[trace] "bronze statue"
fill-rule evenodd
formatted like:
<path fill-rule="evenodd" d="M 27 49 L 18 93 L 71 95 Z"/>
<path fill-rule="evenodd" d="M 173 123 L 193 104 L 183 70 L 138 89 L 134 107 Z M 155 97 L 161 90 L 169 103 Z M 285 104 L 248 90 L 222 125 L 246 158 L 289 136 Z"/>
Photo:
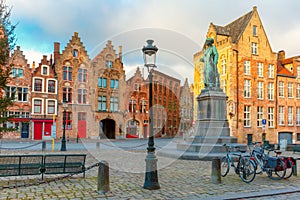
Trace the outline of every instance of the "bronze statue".
<path fill-rule="evenodd" d="M 202 62 L 204 62 L 204 80 L 205 88 L 208 89 L 219 89 L 220 87 L 219 79 L 219 75 L 217 67 L 218 59 L 218 54 L 217 50 L 215 46 L 213 46 L 214 40 L 213 38 L 207 38 L 206 41 L 207 48 L 205 49 L 204 56 L 199 60 Z"/>

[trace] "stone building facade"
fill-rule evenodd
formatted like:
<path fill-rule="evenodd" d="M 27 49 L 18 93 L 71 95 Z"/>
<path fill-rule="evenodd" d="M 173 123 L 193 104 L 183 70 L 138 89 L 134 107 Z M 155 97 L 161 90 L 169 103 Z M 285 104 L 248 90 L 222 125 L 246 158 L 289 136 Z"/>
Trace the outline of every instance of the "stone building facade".
<path fill-rule="evenodd" d="M 188 79 L 186 79 L 184 84 L 185 85 L 181 86 L 180 93 L 180 100 L 179 104 L 180 112 L 179 116 L 180 120 L 180 124 L 179 131 L 180 135 L 187 133 L 192 126 L 193 120 L 193 91 L 192 93 L 188 83 Z"/>
<path fill-rule="evenodd" d="M 218 70 L 220 74 L 220 83 L 221 87 L 228 97 L 227 113 L 232 136 L 237 137 L 239 142 L 244 143 L 249 143 L 252 141 L 260 141 L 267 140 L 271 143 L 279 143 L 280 141 L 277 116 L 278 112 L 278 99 L 276 95 L 278 92 L 278 81 L 282 77 L 277 74 L 278 70 L 277 61 L 277 53 L 273 52 L 256 7 L 253 7 L 253 10 L 237 19 L 225 26 L 219 26 L 211 23 L 207 33 L 207 37 L 214 38 L 215 44 L 219 53 Z M 198 96 L 201 90 L 204 86 L 203 81 L 203 65 L 199 60 L 202 56 L 205 49 L 204 45 L 202 50 L 194 55 L 195 70 L 194 79 L 194 89 L 195 96 Z M 283 98 L 279 101 L 284 101 L 287 105 L 288 101 L 299 102 L 294 99 Z M 293 135 L 292 141 L 295 141 L 296 133 L 298 129 L 292 129 Z M 193 115 L 196 116 L 196 110 Z M 294 110 L 293 114 L 297 113 Z M 288 78 L 296 80 L 291 77 Z M 194 105 L 198 103 L 195 101 Z"/>
<path fill-rule="evenodd" d="M 124 136 L 124 129 L 125 125 L 124 118 L 125 103 L 124 102 L 124 91 L 126 90 L 125 77 L 125 73 L 122 61 L 122 46 L 119 46 L 119 53 L 117 54 L 111 41 L 108 41 L 105 47 L 91 62 L 91 70 L 93 78 L 90 85 L 92 92 L 93 96 L 91 98 L 93 103 L 92 108 L 94 112 L 94 127 L 97 128 L 93 131 L 102 138 L 107 138 L 112 139 L 119 138 Z"/>

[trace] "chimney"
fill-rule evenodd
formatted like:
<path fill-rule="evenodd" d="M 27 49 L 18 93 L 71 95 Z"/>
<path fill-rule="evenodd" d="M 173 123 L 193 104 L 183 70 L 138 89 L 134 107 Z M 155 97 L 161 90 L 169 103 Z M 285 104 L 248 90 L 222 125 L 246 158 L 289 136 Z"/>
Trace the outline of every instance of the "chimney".
<path fill-rule="evenodd" d="M 51 67 L 53 63 L 52 57 L 52 54 L 50 54 L 50 63 Z"/>
<path fill-rule="evenodd" d="M 33 61 L 32 66 L 32 70 L 35 70 L 35 61 Z"/>
<path fill-rule="evenodd" d="M 55 63 L 58 58 L 59 58 L 60 54 L 60 43 L 59 42 L 55 42 L 54 45 L 54 61 Z"/>
<path fill-rule="evenodd" d="M 122 63 L 122 46 L 119 46 L 119 58 Z"/>
<path fill-rule="evenodd" d="M 285 52 L 286 51 L 282 50 L 278 52 L 278 56 L 277 59 L 281 61 L 285 59 Z"/>

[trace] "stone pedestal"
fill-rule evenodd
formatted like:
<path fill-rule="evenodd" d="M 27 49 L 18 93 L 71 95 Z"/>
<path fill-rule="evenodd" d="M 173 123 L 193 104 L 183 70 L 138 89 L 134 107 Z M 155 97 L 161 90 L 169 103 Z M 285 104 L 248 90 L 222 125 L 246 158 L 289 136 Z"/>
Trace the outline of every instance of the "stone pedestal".
<path fill-rule="evenodd" d="M 197 97 L 198 105 L 197 112 L 198 114 L 196 122 L 195 131 L 195 136 L 190 138 L 186 139 L 186 142 L 177 144 L 177 149 L 187 152 L 202 154 L 202 156 L 213 157 L 227 151 L 226 147 L 223 146 L 223 144 L 233 143 L 237 143 L 237 138 L 231 137 L 227 117 L 226 105 L 227 97 L 224 92 L 220 89 L 215 89 L 211 90 L 205 89 L 201 91 L 201 94 Z M 236 145 L 240 146 L 246 148 L 246 145 Z"/>

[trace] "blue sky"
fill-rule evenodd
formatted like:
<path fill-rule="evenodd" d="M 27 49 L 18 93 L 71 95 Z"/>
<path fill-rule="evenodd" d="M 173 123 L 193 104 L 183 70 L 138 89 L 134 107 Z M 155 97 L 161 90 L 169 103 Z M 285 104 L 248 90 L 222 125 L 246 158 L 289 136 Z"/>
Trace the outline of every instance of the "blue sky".
<path fill-rule="evenodd" d="M 204 42 L 210 21 L 217 25 L 225 25 L 252 10 L 256 5 L 273 51 L 285 50 L 287 56 L 300 55 L 300 41 L 299 37 L 300 33 L 300 1 L 292 0 L 178 0 L 150 0 L 146 1 L 138 0 L 6 0 L 7 4 L 13 7 L 11 21 L 18 24 L 16 31 L 17 43 L 23 51 L 30 65 L 33 61 L 39 63 L 43 54 L 48 55 L 53 52 L 53 42 L 60 42 L 62 50 L 75 32 L 78 32 L 91 58 L 101 51 L 108 39 L 112 41 L 117 51 L 119 45 L 123 45 L 124 65 L 128 73 L 135 71 L 135 67 L 143 65 L 141 49 L 147 39 L 152 38 L 159 49 L 158 60 L 159 69 L 164 72 L 169 73 L 182 80 L 187 76 L 191 84 L 193 80 L 193 54 L 200 50 Z"/>

